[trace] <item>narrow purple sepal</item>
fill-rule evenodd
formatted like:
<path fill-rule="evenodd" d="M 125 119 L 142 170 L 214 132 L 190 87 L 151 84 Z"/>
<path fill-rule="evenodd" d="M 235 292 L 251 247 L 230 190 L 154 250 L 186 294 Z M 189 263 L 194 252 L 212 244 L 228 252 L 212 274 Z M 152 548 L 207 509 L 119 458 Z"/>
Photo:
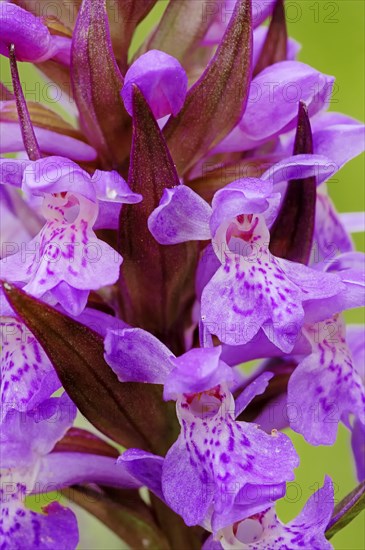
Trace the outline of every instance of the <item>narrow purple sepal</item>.
<path fill-rule="evenodd" d="M 188 241 L 197 240 L 206 240 L 210 239 L 209 221 L 212 211 L 208 203 L 186 185 L 180 185 L 170 189 L 165 189 L 159 205 L 151 214 L 148 219 L 148 226 L 151 233 L 160 244 L 175 244 Z"/>
<path fill-rule="evenodd" d="M 314 153 L 326 156 L 339 169 L 349 161 L 363 152 L 365 148 L 365 129 L 363 124 L 356 120 L 343 114 L 331 112 L 322 112 L 312 118 L 311 122 L 313 137 L 313 149 Z M 282 143 L 280 149 L 285 155 L 291 154 L 294 144 L 294 136 L 292 133 L 287 136 L 282 136 Z"/>
<path fill-rule="evenodd" d="M 270 380 L 274 377 L 274 374 L 270 372 L 265 372 L 259 376 L 246 388 L 236 397 L 235 402 L 235 416 L 238 417 L 241 413 L 249 404 L 256 396 L 264 393 L 268 385 Z"/>
<path fill-rule="evenodd" d="M 108 486 L 128 489 L 141 487 L 141 482 L 132 476 L 123 465 L 118 464 L 114 458 L 86 453 L 70 452 L 52 452 L 44 458 L 36 479 L 33 494 L 57 491 L 69 486 L 87 483 L 94 483 Z"/>
<path fill-rule="evenodd" d="M 230 367 L 220 360 L 221 350 L 220 345 L 212 348 L 195 348 L 190 350 L 182 356 L 172 359 L 175 368 L 168 376 L 165 382 L 164 393 L 164 400 L 177 399 L 179 395 L 186 394 L 197 394 L 215 387 L 223 381 L 230 382 L 233 378 L 233 373 Z"/>
<path fill-rule="evenodd" d="M 167 376 L 174 367 L 172 361 L 173 355 L 168 348 L 149 332 L 136 328 L 137 329 L 113 330 L 108 330 L 104 343 L 105 349 L 105 360 L 111 367 L 121 382 L 129 381 L 148 383 L 163 384 Z"/>
<path fill-rule="evenodd" d="M 95 149 L 85 142 L 68 135 L 60 134 L 48 129 L 34 126 L 34 131 L 37 142 L 41 151 L 50 155 L 66 156 L 72 160 L 77 161 L 94 161 L 97 156 Z M 24 145 L 20 125 L 16 122 L 10 122 L 2 121 L 0 131 L 0 151 L 2 154 L 9 153 L 19 153 L 24 151 Z"/>
<path fill-rule="evenodd" d="M 157 496 L 162 500 L 164 500 L 161 484 L 162 470 L 164 460 L 163 458 L 141 450 L 139 449 L 128 449 L 118 459 L 117 463 L 126 469 L 133 477 L 137 479 Z"/>
<path fill-rule="evenodd" d="M 295 61 L 284 61 L 275 64 L 264 70 L 252 81 L 248 98 L 247 108 L 241 121 L 231 133 L 215 148 L 215 152 L 245 151 L 259 146 L 268 140 L 274 138 L 295 128 L 297 120 L 297 105 L 300 100 L 307 104 L 310 118 L 328 106 L 335 78 L 320 73 L 308 65 Z"/>

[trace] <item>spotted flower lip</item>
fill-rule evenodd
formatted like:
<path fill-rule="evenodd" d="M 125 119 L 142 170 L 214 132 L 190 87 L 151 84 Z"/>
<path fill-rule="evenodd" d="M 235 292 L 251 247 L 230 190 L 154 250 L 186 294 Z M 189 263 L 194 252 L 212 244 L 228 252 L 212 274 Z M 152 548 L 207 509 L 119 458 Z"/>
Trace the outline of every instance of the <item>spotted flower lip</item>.
<path fill-rule="evenodd" d="M 14 317 L 4 317 L 0 316 L 1 332 L 1 343 L 3 350 L 1 361 L 1 410 L 2 416 L 6 416 L 10 407 L 20 411 L 32 410 L 56 391 L 61 385 L 51 364 L 45 353 L 35 338 L 27 329 L 24 324 Z"/>
<path fill-rule="evenodd" d="M 121 176 L 115 172 L 104 172 L 97 170 L 91 177 L 75 163 L 61 157 L 49 157 L 25 164 L 21 161 L 3 159 L 1 166 L 5 173 L 5 179 L 30 194 L 43 196 L 42 212 L 46 222 L 41 231 L 25 248 L 30 251 L 28 261 L 24 263 L 24 250 L 8 258 L 2 260 L 4 274 L 9 280 L 22 284 L 25 290 L 38 297 L 44 296 L 53 304 L 61 303 L 66 310 L 75 315 L 79 314 L 85 308 L 89 290 L 97 290 L 102 285 L 114 283 L 118 278 L 122 258 L 108 245 L 96 237 L 91 227 L 115 226 L 119 215 L 121 203 L 136 203 L 142 199 L 141 195 L 133 193 Z M 108 271 L 103 270 L 105 265 L 109 265 Z M 68 192 L 71 184 L 73 192 Z M 82 271 L 84 278 L 79 278 Z"/>
<path fill-rule="evenodd" d="M 302 332 L 303 337 L 307 342 L 307 347 L 298 347 L 292 358 L 295 368 L 290 374 L 287 391 L 278 398 L 269 403 L 255 420 L 268 432 L 275 426 L 282 428 L 290 426 L 293 430 L 301 434 L 312 445 L 333 445 L 337 436 L 338 425 L 341 421 L 352 433 L 354 439 L 359 439 L 355 446 L 355 457 L 360 456 L 361 441 L 359 436 L 364 432 L 365 420 L 364 413 L 365 391 L 361 374 L 361 356 L 363 352 L 364 340 L 363 335 L 355 325 L 346 337 L 344 321 L 340 313 L 313 325 L 304 325 Z M 355 458 L 361 471 L 362 458 Z M 283 410 L 291 411 L 287 414 L 283 414 Z M 241 357 L 239 351 L 235 358 Z"/>
<path fill-rule="evenodd" d="M 193 349 L 176 359 L 167 348 L 149 334 L 139 329 L 127 329 L 120 332 L 109 331 L 105 341 L 106 359 L 120 380 L 145 380 L 148 376 L 150 382 L 164 382 L 164 399 L 177 399 L 177 413 L 181 427 L 180 436 L 167 453 L 162 466 L 161 481 L 162 493 L 167 503 L 184 518 L 188 526 L 211 522 L 215 531 L 241 511 L 262 509 L 266 502 L 281 495 L 283 482 L 292 479 L 292 471 L 298 464 L 296 454 L 288 438 L 279 432 L 269 436 L 254 425 L 235 421 L 235 412 L 239 413 L 258 394 L 265 390 L 269 378 L 265 375 L 262 383 L 245 392 L 237 402 L 237 411 L 227 383 L 232 380 L 233 374 L 230 368 L 220 360 L 221 347 Z M 164 365 L 164 369 L 153 373 L 146 365 L 147 356 L 153 364 Z M 122 454 L 121 461 L 133 461 L 142 459 L 136 450 L 132 456 L 128 450 L 125 458 Z M 259 495 L 251 503 L 248 494 L 255 486 Z M 145 458 L 139 462 L 144 477 Z M 189 499 L 194 501 L 194 507 L 186 506 Z M 235 479 L 235 490 L 228 489 Z"/>
<path fill-rule="evenodd" d="M 105 484 L 129 489 L 139 487 L 140 483 L 121 466 L 117 468 L 114 459 L 102 456 L 94 456 L 92 466 L 88 454 L 52 452 L 55 445 L 66 433 L 76 417 L 76 407 L 65 393 L 61 397 L 43 400 L 38 406 L 24 414 L 14 410 L 7 415 L 1 427 L 2 460 L 1 465 L 1 489 L 0 494 L 3 513 L 0 522 L 3 548 L 12 548 L 14 544 L 18 547 L 31 544 L 35 548 L 54 548 L 57 541 L 62 540 L 62 548 L 70 550 L 76 547 L 79 537 L 76 517 L 71 510 L 62 506 L 57 502 L 53 502 L 44 509 L 46 516 L 35 512 L 25 507 L 24 500 L 25 496 L 59 489 L 74 483 L 82 483 L 86 478 Z"/>
<path fill-rule="evenodd" d="M 334 505 L 334 495 L 333 484 L 330 478 L 326 477 L 323 486 L 310 497 L 300 514 L 293 520 L 286 525 L 281 522 L 277 516 L 273 507 L 241 521 L 239 521 L 220 531 L 214 538 L 210 537 L 203 546 L 203 550 L 237 550 L 264 550 L 268 548 L 275 550 L 285 548 L 292 550 L 303 547 L 323 549 L 329 550 L 333 548 L 332 544 L 327 540 L 324 534 L 332 513 Z"/>
<path fill-rule="evenodd" d="M 273 499 L 281 494 L 280 484 L 293 478 L 292 469 L 298 465 L 294 449 L 283 434 L 267 435 L 255 426 L 234 421 L 234 404 L 222 385 L 216 391 L 207 393 L 199 402 L 198 414 L 194 411 L 198 404 L 186 397 L 178 401 L 178 415 L 182 430 L 178 439 L 166 456 L 162 473 L 162 485 L 165 498 L 168 504 L 182 515 L 188 525 L 203 523 L 210 519 L 213 529 L 219 529 L 235 515 L 242 506 L 246 513 L 262 507 L 270 492 Z M 185 487 L 179 487 L 176 471 L 185 474 Z M 251 488 L 256 488 L 258 496 L 251 502 L 249 496 Z M 186 502 L 194 498 L 194 509 L 188 508 Z M 235 490 L 230 486 L 235 479 Z"/>
<path fill-rule="evenodd" d="M 22 413 L 34 410 L 61 388 L 61 383 L 52 364 L 46 355 L 44 350 L 30 330 L 17 318 L 15 313 L 5 301 L 4 297 L 0 296 L 1 313 L 0 317 L 1 337 L 1 344 L 3 351 L 1 358 L 1 383 L 0 392 L 1 412 L 0 423 L 4 421 L 8 414 L 13 414 L 17 411 Z M 109 329 L 120 330 L 128 327 L 126 323 L 110 315 L 87 307 L 77 318 L 82 323 L 104 337 Z M 62 460 L 66 459 L 64 454 Z"/>
<path fill-rule="evenodd" d="M 98 239 L 92 229 L 98 214 L 97 205 L 83 196 L 66 193 L 65 196 L 46 195 L 43 204 L 43 213 L 46 219 L 46 223 L 38 235 L 28 245 L 30 251 L 28 261 L 24 263 L 24 251 L 2 260 L 3 269 L 8 280 L 21 283 L 26 291 L 38 297 L 45 296 L 52 303 L 62 303 L 63 307 L 72 314 L 78 315 L 85 308 L 89 290 L 97 289 L 103 284 L 112 284 L 117 280 L 122 259 L 110 246 Z M 105 273 L 104 265 L 109 265 L 109 271 Z"/>
<path fill-rule="evenodd" d="M 349 416 L 353 414 L 360 424 L 365 425 L 365 390 L 360 376 L 354 366 L 350 351 L 346 343 L 344 321 L 337 315 L 327 320 L 305 329 L 305 333 L 312 345 L 312 353 L 301 361 L 291 376 L 288 387 L 288 401 L 297 403 L 301 413 L 291 419 L 290 424 L 295 431 L 300 432 L 313 445 L 325 444 L 330 445 L 334 443 L 336 439 L 338 422 L 341 421 L 350 426 Z M 308 412 L 308 405 L 312 407 L 312 411 Z"/>
<path fill-rule="evenodd" d="M 228 223 L 223 225 L 212 242 L 218 252 L 221 265 L 203 290 L 201 301 L 201 309 L 204 323 L 208 323 L 212 333 L 218 333 L 223 342 L 235 345 L 249 342 L 262 327 L 268 338 L 283 351 L 291 352 L 304 321 L 304 305 L 306 301 L 327 298 L 340 293 L 344 288 L 339 277 L 333 274 L 329 277 L 321 273 L 301 265 L 271 256 L 268 251 L 269 235 L 263 216 L 258 214 L 252 219 L 248 243 L 239 240 L 235 251 L 232 241 L 218 235 L 221 231 L 226 232 L 229 228 Z M 231 314 L 226 317 L 226 330 L 222 332 L 219 311 L 222 307 Z M 225 249 L 221 251 L 221 243 L 224 243 Z M 213 295 L 219 298 L 213 303 Z M 236 221 L 235 226 L 240 228 L 240 224 Z"/>
<path fill-rule="evenodd" d="M 270 237 L 268 226 L 275 217 L 281 195 L 274 191 L 277 184 L 299 168 L 308 174 L 316 172 L 320 174 L 319 182 L 326 178 L 327 166 L 323 160 L 323 171 L 318 167 L 315 155 L 298 155 L 275 165 L 259 179 L 247 178 L 229 184 L 214 195 L 211 207 L 193 191 L 183 186 L 178 187 L 163 196 L 159 206 L 149 217 L 149 227 L 155 238 L 166 244 L 192 238 L 207 239 L 210 230 L 212 238 L 212 246 L 218 260 L 202 291 L 201 300 L 201 317 L 209 331 L 218 336 L 221 342 L 232 345 L 247 344 L 262 328 L 269 340 L 286 353 L 293 349 L 304 321 L 306 302 L 329 298 L 345 290 L 339 277 L 334 274 L 325 274 L 298 264 L 274 257 L 269 251 Z M 221 321 L 222 308 L 226 313 L 225 321 Z M 189 210 L 194 215 L 186 215 Z"/>
<path fill-rule="evenodd" d="M 52 548 L 61 534 L 64 538 L 64 547 L 68 549 L 74 548 L 78 541 L 78 531 L 76 518 L 72 511 L 56 503 L 46 509 L 47 515 L 38 514 L 26 508 L 24 504 L 24 497 L 34 489 L 36 473 L 41 464 L 43 459 L 51 450 L 57 440 L 61 438 L 72 423 L 76 413 L 76 408 L 64 393 L 63 397 L 43 402 L 37 412 L 31 412 L 22 417 L 18 412 L 8 415 L 1 431 L 2 455 L 1 474 L 2 482 L 1 497 L 3 513 L 1 520 L 2 545 L 6 548 L 11 548 L 14 544 L 19 547 L 30 543 L 35 547 L 40 547 L 40 540 L 48 541 L 44 548 Z M 43 421 L 41 431 L 38 424 Z M 54 421 L 55 416 L 58 421 Z M 24 425 L 26 421 L 26 430 Z"/>

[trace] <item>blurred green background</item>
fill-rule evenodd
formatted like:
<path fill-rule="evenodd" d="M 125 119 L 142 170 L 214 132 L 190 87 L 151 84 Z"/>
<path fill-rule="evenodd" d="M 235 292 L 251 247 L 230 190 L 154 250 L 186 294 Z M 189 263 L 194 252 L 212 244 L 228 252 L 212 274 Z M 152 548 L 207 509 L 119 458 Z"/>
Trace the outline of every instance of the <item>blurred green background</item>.
<path fill-rule="evenodd" d="M 364 117 L 364 38 L 365 4 L 363 0 L 320 1 L 306 0 L 286 0 L 286 11 L 290 35 L 302 44 L 302 49 L 299 59 L 323 72 L 337 77 L 334 100 L 331 105 L 331 110 L 342 112 L 363 121 Z M 281 520 L 287 521 L 293 518 L 300 510 L 308 498 L 323 482 L 325 474 L 330 475 L 335 484 L 337 502 L 353 489 L 356 483 L 348 433 L 341 425 L 335 446 L 330 448 L 324 447 L 310 447 L 298 434 L 290 433 L 301 460 L 295 483 L 289 484 L 287 497 L 277 504 Z M 340 212 L 364 210 L 364 156 L 354 160 L 342 169 L 328 190 Z M 127 548 L 124 544 L 97 521 L 93 520 L 85 513 L 78 510 L 82 535 L 80 549 L 116 549 Z M 337 550 L 365 550 L 365 519 L 363 513 L 346 528 L 331 540 Z M 134 52 L 149 31 L 158 20 L 166 6 L 166 0 L 159 2 L 149 16 L 138 28 L 131 49 Z M 40 77 L 26 64 L 20 64 L 21 81 L 27 81 L 27 88 L 30 92 Z M 349 322 L 364 322 L 364 315 L 361 310 L 346 315 Z M 364 235 L 356 235 L 355 240 L 358 248 L 364 251 Z M 3 74 L 3 81 L 10 82 L 9 74 L 6 63 L 2 62 Z"/>

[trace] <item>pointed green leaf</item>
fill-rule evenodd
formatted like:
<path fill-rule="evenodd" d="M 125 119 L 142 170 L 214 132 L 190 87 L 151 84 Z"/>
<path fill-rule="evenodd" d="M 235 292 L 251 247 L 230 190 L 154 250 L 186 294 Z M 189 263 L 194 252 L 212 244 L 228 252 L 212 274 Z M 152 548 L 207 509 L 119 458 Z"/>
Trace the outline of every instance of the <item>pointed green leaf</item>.
<path fill-rule="evenodd" d="M 357 517 L 357 515 L 365 509 L 365 481 L 363 481 L 349 494 L 340 502 L 335 507 L 332 517 L 325 533 L 327 538 L 328 539 L 332 538 L 336 533 L 348 525 L 351 521 Z"/>
<path fill-rule="evenodd" d="M 170 151 L 178 170 L 179 174 L 184 174 L 192 165 L 230 132 L 242 117 L 246 105 L 251 77 L 252 49 L 252 25 L 251 0 L 237 0 L 231 20 L 215 55 L 201 77 L 188 92 L 184 106 L 177 117 L 171 117 L 163 130 Z"/>

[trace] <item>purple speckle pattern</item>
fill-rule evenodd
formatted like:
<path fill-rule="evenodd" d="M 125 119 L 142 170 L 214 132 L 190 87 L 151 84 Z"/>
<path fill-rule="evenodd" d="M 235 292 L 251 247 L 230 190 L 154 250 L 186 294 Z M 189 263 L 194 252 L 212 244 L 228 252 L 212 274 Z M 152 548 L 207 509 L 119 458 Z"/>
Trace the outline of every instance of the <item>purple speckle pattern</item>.
<path fill-rule="evenodd" d="M 234 506 L 237 495 L 244 501 L 245 485 L 275 484 L 293 479 L 293 470 L 298 464 L 297 455 L 288 437 L 280 433 L 267 434 L 254 424 L 235 421 L 234 400 L 226 385 L 222 384 L 208 391 L 198 394 L 180 396 L 177 402 L 177 411 L 181 427 L 180 437 L 167 454 L 163 469 L 162 485 L 166 501 L 177 513 L 181 514 L 188 525 L 198 524 L 210 517 L 214 520 L 215 515 L 225 513 Z M 254 506 L 254 502 L 249 503 Z"/>
<path fill-rule="evenodd" d="M 346 342 L 344 321 L 340 315 L 336 315 L 327 320 L 305 328 L 305 333 L 312 346 L 312 353 L 301 361 L 291 377 L 288 386 L 288 403 L 296 403 L 297 407 L 296 414 L 290 421 L 291 427 L 305 437 L 307 441 L 314 445 L 332 445 L 336 439 L 338 423 L 341 421 L 350 427 L 349 416 L 354 415 L 363 426 L 365 422 L 365 390 L 360 375 L 354 366 L 351 354 Z"/>
<path fill-rule="evenodd" d="M 333 504 L 333 492 L 331 479 L 326 478 L 324 486 L 311 496 L 299 516 L 286 525 L 282 523 L 276 514 L 274 506 L 233 524 L 221 530 L 215 538 L 219 541 L 223 550 L 329 550 L 333 548 L 331 544 L 325 537 L 324 533 L 332 512 Z"/>
<path fill-rule="evenodd" d="M 76 517 L 72 511 L 60 505 L 56 500 L 43 509 L 43 514 L 37 513 L 27 508 L 24 501 L 26 494 L 25 486 L 8 481 L 1 476 L 2 487 L 0 491 L 1 506 L 0 525 L 0 550 L 32 549 L 47 550 L 74 550 L 78 542 L 78 530 Z M 9 494 L 13 484 L 15 489 L 15 493 Z"/>
<path fill-rule="evenodd" d="M 54 369 L 43 350 L 31 332 L 26 328 L 24 324 L 14 318 L 8 317 L 0 317 L 2 353 L 1 358 L 1 409 L 3 418 L 9 410 L 14 409 L 21 411 L 31 410 L 44 400 L 51 396 L 61 385 Z"/>
<path fill-rule="evenodd" d="M 354 248 L 351 238 L 346 231 L 334 206 L 329 196 L 318 193 L 316 207 L 315 231 L 312 255 L 312 262 L 325 261 L 329 261 L 335 258 L 338 254 L 352 251 Z"/>
<path fill-rule="evenodd" d="M 39 514 L 27 508 L 26 497 L 33 492 L 40 493 L 50 491 L 42 485 L 42 479 L 37 477 L 44 460 L 52 450 L 56 442 L 61 439 L 72 424 L 76 414 L 76 408 L 65 393 L 59 398 L 53 398 L 43 401 L 41 405 L 31 411 L 23 413 L 13 410 L 6 416 L 1 428 L 1 465 L 0 488 L 1 509 L 0 520 L 0 550 L 10 550 L 24 548 L 40 549 L 44 550 L 56 548 L 67 550 L 75 549 L 78 541 L 78 532 L 76 519 L 72 511 L 62 507 L 56 501 L 44 509 L 46 515 Z M 54 472 L 52 481 L 57 485 L 57 472 Z"/>
<path fill-rule="evenodd" d="M 262 327 L 268 337 L 277 347 L 286 352 L 291 352 L 303 324 L 304 316 L 304 301 L 331 296 L 341 291 L 338 276 L 318 272 L 305 266 L 274 257 L 269 250 L 270 237 L 264 217 L 259 215 L 239 215 L 233 221 L 222 224 L 213 241 L 215 251 L 222 264 L 203 291 L 201 301 L 202 317 L 209 331 L 217 336 L 222 342 L 232 345 L 247 344 Z M 221 311 L 226 312 L 223 319 Z"/>
<path fill-rule="evenodd" d="M 96 237 L 92 229 L 98 213 L 98 205 L 79 194 L 61 193 L 56 195 L 46 195 L 43 204 L 43 213 L 46 219 L 46 223 L 37 236 L 16 254 L 2 261 L 2 270 L 9 281 L 23 284 L 25 291 L 37 297 L 45 297 L 52 304 L 57 303 L 62 284 L 62 306 L 69 314 L 79 315 L 85 305 L 85 291 L 96 290 L 106 285 L 115 283 L 119 276 L 119 269 L 122 262 L 121 256 L 108 245 Z"/>
<path fill-rule="evenodd" d="M 329 110 L 335 79 L 295 59 L 300 46 L 286 36 L 286 55 L 272 56 L 277 30 L 285 31 L 284 0 L 227 0 L 223 2 L 172 1 L 133 59 L 129 60 L 129 46 L 157 0 L 113 2 L 98 0 L 71 0 L 75 9 L 69 25 L 65 18 L 66 2 L 53 2 L 63 9 L 54 22 L 50 13 L 40 13 L 31 6 L 48 2 L 0 1 L 0 53 L 10 60 L 12 87 L 1 85 L 1 111 L 5 115 L 0 164 L 1 207 L 0 294 L 1 361 L 0 410 L 0 550 L 74 550 L 88 542 L 79 536 L 75 514 L 56 501 L 41 509 L 53 492 L 84 485 L 112 498 L 114 490 L 127 489 L 131 500 L 130 519 L 139 527 L 129 541 L 131 547 L 216 550 L 330 550 L 329 531 L 344 527 L 338 520 L 348 512 L 353 495 L 334 508 L 334 484 L 327 476 L 296 518 L 285 524 L 277 514 L 300 461 L 286 429 L 297 432 L 311 445 L 334 445 L 341 421 L 349 431 L 358 480 L 365 480 L 365 351 L 363 327 L 356 326 L 346 332 L 342 312 L 364 306 L 364 254 L 356 251 L 350 235 L 365 230 L 362 212 L 338 213 L 324 186 L 343 165 L 364 151 L 364 125 L 350 117 Z M 54 329 L 43 315 L 40 343 L 36 316 L 51 309 L 67 323 L 74 318 L 92 344 L 103 361 L 98 381 L 77 374 L 82 348 L 61 381 L 76 403 L 63 390 L 57 374 L 61 353 L 54 349 Z M 26 82 L 19 82 L 18 62 L 40 63 L 48 61 L 71 78 L 69 93 L 51 81 L 43 93 L 66 108 L 67 120 L 42 104 L 26 101 Z M 287 251 L 293 239 L 311 248 L 307 265 L 286 259 L 298 257 Z M 128 448 L 119 458 L 104 436 L 126 445 L 139 444 L 144 448 Z M 108 375 L 115 377 L 115 392 L 97 395 Z M 78 406 L 89 424 L 84 431 L 73 427 Z M 141 487 L 150 491 L 141 508 L 135 500 Z M 292 212 L 279 232 L 272 230 L 282 219 L 282 210 Z M 118 436 L 115 424 L 120 420 L 113 406 L 126 418 Z M 305 209 L 308 179 L 315 195 Z M 24 295 L 39 306 L 31 316 Z M 69 344 L 61 325 L 58 330 L 66 351 Z M 299 228 L 308 221 L 311 236 Z M 161 522 L 160 504 L 169 512 Z M 129 393 L 121 403 L 118 388 Z M 295 201 L 289 190 L 300 186 Z M 81 532 L 90 526 L 81 518 Z M 92 415 L 90 407 L 97 406 L 99 415 Z M 50 124 L 38 126 L 45 116 Z"/>

